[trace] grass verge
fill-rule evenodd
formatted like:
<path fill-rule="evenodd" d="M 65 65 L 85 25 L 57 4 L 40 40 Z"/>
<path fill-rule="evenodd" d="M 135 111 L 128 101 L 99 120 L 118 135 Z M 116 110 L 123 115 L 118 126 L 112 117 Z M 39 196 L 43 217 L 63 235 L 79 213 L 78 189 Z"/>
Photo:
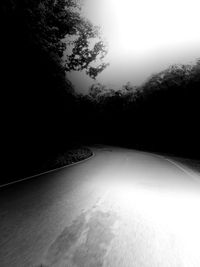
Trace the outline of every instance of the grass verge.
<path fill-rule="evenodd" d="M 11 172 L 10 175 L 8 175 L 0 179 L 0 186 L 18 181 L 24 179 L 41 174 L 46 172 L 78 162 L 86 159 L 92 156 L 94 154 L 93 153 L 89 148 L 85 147 L 76 147 L 78 148 L 69 149 L 66 151 L 57 155 L 55 155 L 48 159 L 42 164 L 40 166 L 36 166 L 33 164 L 30 168 L 26 168 L 26 166 L 22 169 L 15 171 Z"/>
<path fill-rule="evenodd" d="M 79 147 L 81 148 L 76 148 L 68 150 L 67 152 L 61 153 L 56 157 L 51 159 L 46 162 L 43 168 L 43 172 L 46 171 L 47 171 L 61 167 L 65 166 L 81 161 L 90 157 L 94 154 L 92 152 L 89 148 L 85 147 Z"/>

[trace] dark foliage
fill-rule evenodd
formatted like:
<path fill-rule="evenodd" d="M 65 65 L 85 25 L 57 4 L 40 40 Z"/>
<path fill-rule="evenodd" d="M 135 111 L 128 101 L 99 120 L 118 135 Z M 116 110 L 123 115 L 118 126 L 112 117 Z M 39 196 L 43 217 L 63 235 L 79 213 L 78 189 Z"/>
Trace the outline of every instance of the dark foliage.
<path fill-rule="evenodd" d="M 3 94 L 2 100 L 3 104 L 3 121 L 1 127 L 4 134 L 1 140 L 3 146 L 6 148 L 1 150 L 4 158 L 3 166 L 5 167 L 7 176 L 16 176 L 17 173 L 25 173 L 37 168 L 42 164 L 46 158 L 57 153 L 64 151 L 78 142 L 80 133 L 77 121 L 76 107 L 76 102 L 74 98 L 72 85 L 66 79 L 65 69 L 63 61 L 63 53 L 66 48 L 66 36 L 83 34 L 90 29 L 91 35 L 94 30 L 93 26 L 86 23 L 84 19 L 80 17 L 78 2 L 74 0 L 3 0 L 0 5 L 1 41 L 1 90 Z M 100 52 L 101 47 L 95 49 L 95 55 L 87 60 L 91 62 Z M 87 42 L 87 33 L 83 40 Z"/>
<path fill-rule="evenodd" d="M 91 78 L 95 79 L 99 73 L 100 73 L 110 64 L 106 63 L 100 61 L 106 56 L 107 52 L 107 48 L 105 44 L 99 37 L 99 31 L 98 27 L 94 27 L 89 21 L 85 19 L 81 19 L 81 23 L 78 24 L 77 31 L 77 35 L 74 41 L 74 46 L 72 50 L 72 54 L 68 55 L 66 61 L 66 71 L 77 70 L 75 71 L 80 71 L 84 69 L 86 70 L 86 74 L 88 74 Z M 101 63 L 94 67 L 92 63 L 98 59 Z M 91 49 L 91 46 L 90 48 L 92 40 L 95 42 Z M 97 42 L 96 39 L 100 39 Z"/>
<path fill-rule="evenodd" d="M 4 137 L 1 144 L 5 146 L 4 155 L 5 164 L 7 176 L 15 175 L 19 172 L 27 172 L 27 170 L 34 168 L 42 162 L 48 153 L 53 153 L 59 147 L 59 143 L 66 130 L 62 127 L 63 115 L 70 110 L 69 100 L 71 87 L 65 80 L 64 71 L 61 66 L 60 61 L 60 55 L 62 54 L 63 46 L 59 40 L 63 33 L 62 25 L 58 25 L 58 18 L 51 17 L 51 11 L 45 8 L 40 1 L 8 1 L 2 4 L 1 15 L 3 30 L 1 37 L 2 38 L 1 63 L 2 70 L 1 89 L 3 93 L 3 112 L 4 122 L 2 126 Z M 55 25 L 57 25 L 55 29 L 50 26 L 56 20 Z M 50 1 L 46 1 L 50 6 Z M 50 31 L 55 31 L 53 35 Z M 67 101 L 67 105 L 63 102 Z"/>
<path fill-rule="evenodd" d="M 88 118 L 88 125 L 94 125 L 85 136 L 89 136 L 89 140 L 131 147 L 148 150 L 172 153 L 176 155 L 198 158 L 200 157 L 200 133 L 199 122 L 200 107 L 199 103 L 200 97 L 200 61 L 197 61 L 195 65 L 175 65 L 160 73 L 154 75 L 144 84 L 137 88 L 132 86 L 128 83 L 120 91 L 115 91 L 99 84 L 94 85 L 90 88 L 89 95 L 83 98 L 80 102 L 85 113 L 81 112 L 82 116 Z"/>
<path fill-rule="evenodd" d="M 163 72 L 153 75 L 146 83 L 139 87 L 134 87 L 128 82 L 122 89 L 117 91 L 98 84 L 92 86 L 87 96 L 75 95 L 71 84 L 66 78 L 66 71 L 85 69 L 88 74 L 94 79 L 108 65 L 101 61 L 106 54 L 106 46 L 98 36 L 98 29 L 86 20 L 80 17 L 77 0 L 4 0 L 1 3 L 0 17 L 1 29 L 1 75 L 2 109 L 3 118 L 1 127 L 3 134 L 1 141 L 1 149 L 4 159 L 3 165 L 9 177 L 14 176 L 18 173 L 23 176 L 41 167 L 48 158 L 54 158 L 54 155 L 61 154 L 75 145 L 83 143 L 106 143 L 163 152 L 167 152 L 189 157 L 200 157 L 199 103 L 200 95 L 200 60 L 193 66 L 173 66 Z M 78 37 L 73 40 L 72 54 L 67 56 L 66 62 L 63 62 L 63 54 L 66 48 L 66 35 Z M 92 48 L 89 42 L 90 38 L 97 38 Z M 101 62 L 97 67 L 91 64 L 98 58 Z"/>

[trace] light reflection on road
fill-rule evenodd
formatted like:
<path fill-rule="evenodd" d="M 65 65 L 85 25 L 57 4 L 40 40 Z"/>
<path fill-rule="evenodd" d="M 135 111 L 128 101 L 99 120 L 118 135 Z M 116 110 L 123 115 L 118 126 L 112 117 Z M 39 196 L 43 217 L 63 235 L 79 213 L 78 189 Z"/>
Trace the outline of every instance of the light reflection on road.
<path fill-rule="evenodd" d="M 200 184 L 182 170 L 163 159 L 158 158 L 150 154 L 112 148 L 108 150 L 95 150 L 96 156 L 89 161 L 65 170 L 56 172 L 25 183 L 23 185 L 5 189 L 0 197 L 0 215 L 1 219 L 0 230 L 1 237 L 0 244 L 1 267 L 21 267 L 38 266 L 42 265 L 52 267 L 133 267 L 200 267 L 200 261 L 199 249 L 200 245 Z"/>

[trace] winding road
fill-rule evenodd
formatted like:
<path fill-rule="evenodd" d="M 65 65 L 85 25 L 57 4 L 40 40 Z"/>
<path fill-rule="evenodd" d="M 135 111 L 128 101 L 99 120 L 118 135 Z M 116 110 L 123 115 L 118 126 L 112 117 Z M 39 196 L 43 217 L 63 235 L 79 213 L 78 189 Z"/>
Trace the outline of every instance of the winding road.
<path fill-rule="evenodd" d="M 185 167 L 158 155 L 126 149 L 103 146 L 92 148 L 95 156 L 84 162 L 8 186 L 0 188 L 0 267 L 6 267 L 92 267 L 200 267 L 200 176 Z"/>

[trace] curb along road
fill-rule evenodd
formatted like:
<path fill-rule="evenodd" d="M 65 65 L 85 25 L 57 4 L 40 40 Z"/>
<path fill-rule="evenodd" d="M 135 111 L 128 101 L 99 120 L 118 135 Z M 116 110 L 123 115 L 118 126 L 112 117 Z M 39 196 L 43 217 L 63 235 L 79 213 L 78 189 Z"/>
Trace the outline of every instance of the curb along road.
<path fill-rule="evenodd" d="M 7 186 L 21 182 L 25 181 L 26 180 L 32 179 L 42 175 L 46 174 L 59 170 L 69 167 L 74 166 L 74 165 L 82 163 L 94 157 L 95 155 L 95 154 L 92 150 L 92 155 L 85 159 L 69 164 L 64 166 L 49 170 L 49 171 L 44 172 L 30 176 L 29 176 L 25 178 L 21 179 L 8 183 L 0 185 L 0 189 Z"/>

